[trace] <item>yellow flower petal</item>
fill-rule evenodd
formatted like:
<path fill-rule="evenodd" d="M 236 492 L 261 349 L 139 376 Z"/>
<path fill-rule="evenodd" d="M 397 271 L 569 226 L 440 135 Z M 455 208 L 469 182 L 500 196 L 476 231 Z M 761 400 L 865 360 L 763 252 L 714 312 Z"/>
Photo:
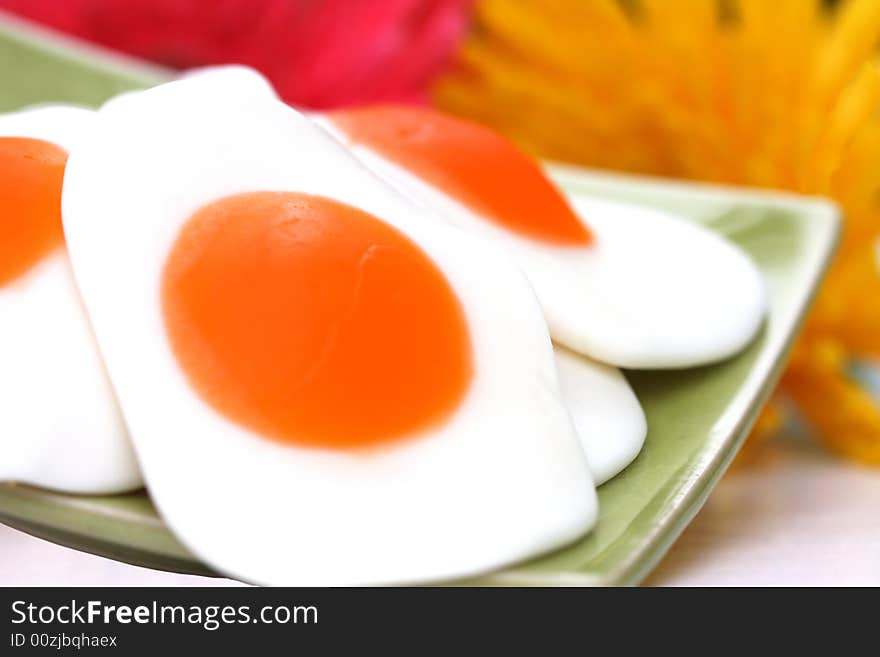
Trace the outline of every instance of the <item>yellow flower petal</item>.
<path fill-rule="evenodd" d="M 840 250 L 779 393 L 796 401 L 831 447 L 854 458 L 877 462 L 880 449 L 880 411 L 876 402 L 845 374 L 850 360 L 880 354 L 880 281 L 875 250 L 880 234 L 880 7 L 878 0 L 843 0 L 833 12 L 821 0 L 642 0 L 632 3 L 609 0 L 478 0 L 474 33 L 461 51 L 458 66 L 437 84 L 434 97 L 439 106 L 497 127 L 536 154 L 555 159 L 624 171 L 788 189 L 833 196 L 846 211 L 846 230 Z M 755 430 L 766 436 L 779 416 L 765 414 Z"/>

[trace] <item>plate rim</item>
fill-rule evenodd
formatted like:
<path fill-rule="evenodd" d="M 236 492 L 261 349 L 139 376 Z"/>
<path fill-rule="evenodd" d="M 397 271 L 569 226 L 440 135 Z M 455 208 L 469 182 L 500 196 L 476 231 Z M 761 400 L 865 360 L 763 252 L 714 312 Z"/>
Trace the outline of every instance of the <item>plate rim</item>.
<path fill-rule="evenodd" d="M 793 314 L 789 318 L 778 345 L 766 345 L 765 350 L 773 356 L 763 364 L 756 361 L 735 398 L 747 398 L 746 410 L 728 430 L 713 451 L 707 451 L 701 473 L 693 475 L 648 535 L 614 567 L 599 575 L 571 572 L 550 574 L 518 571 L 516 566 L 481 577 L 478 581 L 501 585 L 539 586 L 549 584 L 557 586 L 587 586 L 636 585 L 649 574 L 700 510 L 718 481 L 728 468 L 778 383 L 840 243 L 843 214 L 838 205 L 829 198 L 801 195 L 790 192 L 693 181 L 687 181 L 635 174 L 612 172 L 551 161 L 544 164 L 555 178 L 589 178 L 617 185 L 637 185 L 663 193 L 680 194 L 684 193 L 757 205 L 792 211 L 799 221 L 812 221 L 825 234 L 816 236 L 816 250 Z M 729 406 L 717 425 L 729 411 Z"/>

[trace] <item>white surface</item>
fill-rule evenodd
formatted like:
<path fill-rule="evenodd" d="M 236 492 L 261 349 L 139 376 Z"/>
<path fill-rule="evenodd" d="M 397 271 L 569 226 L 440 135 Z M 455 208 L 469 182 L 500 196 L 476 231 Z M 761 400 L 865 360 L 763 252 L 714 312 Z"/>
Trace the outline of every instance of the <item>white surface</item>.
<path fill-rule="evenodd" d="M 219 571 L 253 582 L 294 585 L 335 585 L 424 582 L 475 575 L 560 547 L 583 535 L 596 522 L 597 502 L 587 462 L 561 395 L 547 327 L 529 282 L 502 252 L 446 223 L 424 220 L 423 211 L 371 173 L 322 129 L 263 91 L 234 93 L 218 103 L 210 73 L 113 99 L 99 111 L 95 128 L 71 155 L 66 169 L 62 208 L 71 262 L 150 491 L 166 522 L 194 553 Z M 186 379 L 166 339 L 159 291 L 162 272 L 170 247 L 187 219 L 202 206 L 236 193 L 282 190 L 326 196 L 359 208 L 399 229 L 433 259 L 461 301 L 473 346 L 474 377 L 461 404 L 447 421 L 395 446 L 369 452 L 305 449 L 270 441 L 224 417 L 203 402 Z"/>
<path fill-rule="evenodd" d="M 0 586 L 234 586 L 242 586 L 239 582 L 217 578 L 181 575 L 132 566 L 63 547 L 33 537 L 0 524 Z"/>
<path fill-rule="evenodd" d="M 773 585 L 880 585 L 880 470 L 841 460 L 805 440 L 778 439 L 760 453 L 757 461 L 728 473 L 710 497 L 706 505 L 646 583 L 652 585 Z"/>
<path fill-rule="evenodd" d="M 880 585 L 880 471 L 839 460 L 807 443 L 791 440 L 778 442 L 763 452 L 756 463 L 727 474 L 693 523 L 645 584 L 659 585 Z M 139 585 L 194 586 L 236 584 L 227 580 L 177 575 L 137 568 L 56 546 L 0 525 L 0 585 Z"/>

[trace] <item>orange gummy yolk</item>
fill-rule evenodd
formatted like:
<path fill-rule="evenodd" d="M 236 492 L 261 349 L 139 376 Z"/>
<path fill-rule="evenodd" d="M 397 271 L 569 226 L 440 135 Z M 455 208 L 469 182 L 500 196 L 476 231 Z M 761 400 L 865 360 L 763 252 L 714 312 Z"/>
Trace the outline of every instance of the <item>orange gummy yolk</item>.
<path fill-rule="evenodd" d="M 42 140 L 14 137 L 0 137 L 0 285 L 10 282 L 27 271 L 46 255 L 64 242 L 61 218 L 61 190 L 67 154 L 63 149 Z"/>
<path fill-rule="evenodd" d="M 258 192 L 229 196 L 203 207 L 188 220 L 174 243 L 164 267 L 161 291 L 164 321 L 172 349 L 186 377 L 202 399 L 227 418 L 281 443 L 322 448 L 358 448 L 392 442 L 442 422 L 459 406 L 473 377 L 470 335 L 461 304 L 442 272 L 422 249 L 396 229 L 361 210 L 324 197 L 284 192 Z"/>
<path fill-rule="evenodd" d="M 591 243 L 591 234 L 533 160 L 502 136 L 478 124 L 426 109 L 403 106 L 382 105 L 331 112 L 329 118 L 353 143 L 365 146 L 459 201 L 480 215 L 507 229 L 529 238 L 563 246 L 582 246 Z"/>

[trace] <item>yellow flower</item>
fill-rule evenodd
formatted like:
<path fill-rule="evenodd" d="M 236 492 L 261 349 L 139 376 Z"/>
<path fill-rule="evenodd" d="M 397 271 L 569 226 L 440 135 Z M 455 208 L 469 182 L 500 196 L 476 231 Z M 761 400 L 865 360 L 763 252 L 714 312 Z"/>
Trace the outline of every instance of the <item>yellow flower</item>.
<path fill-rule="evenodd" d="M 535 153 L 549 158 L 626 171 L 785 189 L 834 197 L 846 212 L 846 229 L 841 249 L 777 393 L 794 401 L 831 448 L 854 458 L 880 464 L 880 407 L 848 372 L 853 359 L 880 356 L 880 55 L 880 0 L 531 0 L 478 0 L 475 26 L 452 72 L 437 83 L 434 98 L 439 106 L 497 127 Z M 779 413 L 774 407 L 758 424 L 757 433 L 770 431 Z"/>

